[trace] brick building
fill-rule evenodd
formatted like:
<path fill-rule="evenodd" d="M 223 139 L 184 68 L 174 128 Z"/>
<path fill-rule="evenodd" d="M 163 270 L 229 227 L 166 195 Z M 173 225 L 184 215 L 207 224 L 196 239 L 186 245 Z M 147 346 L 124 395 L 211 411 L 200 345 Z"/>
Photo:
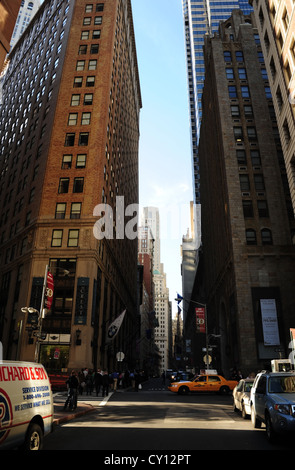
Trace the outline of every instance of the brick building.
<path fill-rule="evenodd" d="M 42 293 L 47 265 L 54 278 L 54 293 L 52 305 L 42 322 L 42 337 L 39 358 L 49 370 L 98 366 L 111 368 L 115 366 L 117 351 L 124 352 L 126 364 L 134 366 L 137 319 L 137 240 L 122 236 L 125 220 L 125 207 L 138 202 L 138 148 L 141 99 L 131 5 L 130 0 L 111 0 L 99 2 L 80 0 L 46 0 L 11 53 L 9 68 L 5 78 L 1 113 L 0 206 L 0 240 L 1 244 L 0 267 L 0 336 L 6 358 L 33 360 L 36 348 L 36 341 L 32 315 L 22 314 L 21 307 L 32 307 L 38 310 L 42 309 Z M 106 329 L 125 308 L 126 314 L 118 335 L 111 343 L 106 344 Z M 112 217 L 109 237 L 94 230 L 95 223 L 103 216 L 102 207 Z M 120 200 L 120 212 L 116 210 Z"/>
<path fill-rule="evenodd" d="M 219 34 L 205 39 L 205 54 L 206 76 L 203 97 L 203 114 L 199 149 L 200 159 L 202 219 L 202 251 L 200 267 L 203 271 L 196 276 L 200 283 L 195 290 L 195 299 L 207 304 L 208 334 L 220 335 L 220 339 L 214 341 L 217 347 L 213 351 L 213 365 L 228 374 L 232 367 L 240 368 L 244 374 L 270 366 L 270 359 L 289 356 L 290 327 L 294 327 L 294 312 L 295 248 L 291 241 L 291 235 L 294 228 L 294 219 L 289 209 L 290 194 L 288 186 L 284 184 L 286 172 L 265 66 L 253 15 L 245 16 L 237 9 L 229 19 L 221 24 Z M 198 340 L 203 339 L 200 334 L 193 337 Z"/>
<path fill-rule="evenodd" d="M 1 72 L 6 56 L 9 52 L 10 48 L 10 42 L 15 25 L 19 9 L 21 4 L 21 0 L 0 0 L 0 62 L 0 72 Z"/>

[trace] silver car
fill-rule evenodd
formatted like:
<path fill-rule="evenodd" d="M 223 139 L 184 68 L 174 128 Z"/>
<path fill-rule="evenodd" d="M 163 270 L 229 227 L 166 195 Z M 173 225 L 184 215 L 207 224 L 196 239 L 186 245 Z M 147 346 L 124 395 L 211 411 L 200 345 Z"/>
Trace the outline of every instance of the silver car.
<path fill-rule="evenodd" d="M 261 423 L 265 423 L 267 439 L 271 442 L 275 442 L 279 434 L 295 432 L 295 374 L 291 372 L 290 373 L 282 372 L 272 373 L 264 371 L 257 375 L 251 391 L 251 416 L 252 422 L 255 428 L 261 427 Z"/>
<path fill-rule="evenodd" d="M 244 419 L 251 415 L 250 399 L 250 395 L 251 389 L 253 385 L 254 379 L 242 379 L 233 390 L 233 406 L 235 411 L 239 410 L 242 412 L 242 416 Z"/>

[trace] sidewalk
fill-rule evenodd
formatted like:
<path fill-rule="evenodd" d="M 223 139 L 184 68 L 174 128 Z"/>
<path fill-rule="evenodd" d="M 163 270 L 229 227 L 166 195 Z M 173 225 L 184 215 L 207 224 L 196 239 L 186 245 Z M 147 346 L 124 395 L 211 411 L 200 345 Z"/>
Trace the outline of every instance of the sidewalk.
<path fill-rule="evenodd" d="M 60 424 L 71 420 L 84 415 L 87 413 L 95 411 L 99 406 L 103 406 L 108 400 L 111 396 L 113 392 L 110 392 L 107 397 L 100 397 L 83 395 L 79 395 L 78 398 L 77 408 L 74 410 L 64 410 L 64 404 L 66 400 L 67 396 L 67 392 L 59 392 L 53 394 L 54 408 L 54 419 L 53 421 L 55 426 Z"/>

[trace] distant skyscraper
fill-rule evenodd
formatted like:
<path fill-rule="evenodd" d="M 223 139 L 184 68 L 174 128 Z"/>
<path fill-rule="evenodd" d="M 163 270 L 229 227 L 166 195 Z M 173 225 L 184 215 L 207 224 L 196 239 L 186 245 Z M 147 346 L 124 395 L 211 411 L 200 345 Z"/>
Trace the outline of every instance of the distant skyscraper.
<path fill-rule="evenodd" d="M 225 20 L 231 16 L 232 9 L 241 9 L 245 15 L 253 11 L 247 0 L 225 0 L 221 2 L 217 0 L 182 0 L 186 48 L 188 84 L 191 129 L 192 151 L 193 180 L 194 196 L 194 202 L 200 204 L 200 185 L 198 147 L 201 120 L 202 116 L 202 107 L 201 102 L 205 71 L 203 50 L 204 40 L 204 36 L 218 31 L 219 22 Z"/>
<path fill-rule="evenodd" d="M 23 33 L 33 17 L 38 10 L 41 4 L 41 0 L 22 0 L 21 5 L 15 26 L 11 40 L 11 47 L 13 47 Z"/>

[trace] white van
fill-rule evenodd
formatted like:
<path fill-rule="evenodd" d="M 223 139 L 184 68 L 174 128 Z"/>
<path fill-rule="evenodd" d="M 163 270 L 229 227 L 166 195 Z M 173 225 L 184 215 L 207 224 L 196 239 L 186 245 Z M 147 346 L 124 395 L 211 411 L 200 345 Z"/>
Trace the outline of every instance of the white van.
<path fill-rule="evenodd" d="M 37 450 L 42 449 L 43 437 L 52 431 L 53 421 L 53 400 L 50 382 L 45 368 L 40 364 L 27 362 L 9 361 L 0 361 L 0 450 L 7 449 L 20 448 L 26 450 Z"/>

